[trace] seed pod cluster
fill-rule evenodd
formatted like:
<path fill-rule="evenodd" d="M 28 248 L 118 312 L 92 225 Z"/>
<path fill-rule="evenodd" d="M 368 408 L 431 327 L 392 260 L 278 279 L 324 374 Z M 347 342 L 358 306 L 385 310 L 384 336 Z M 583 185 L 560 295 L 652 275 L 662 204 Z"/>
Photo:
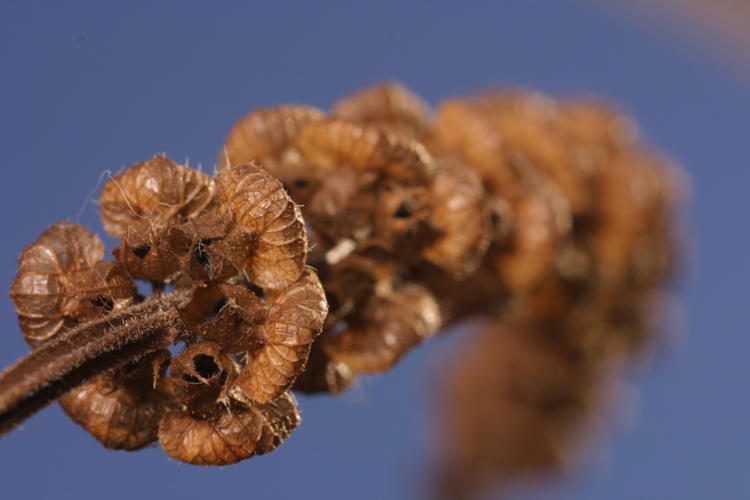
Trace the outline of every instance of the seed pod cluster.
<path fill-rule="evenodd" d="M 443 434 L 439 444 L 439 476 L 437 498 L 472 498 L 483 491 L 507 488 L 517 481 L 532 479 L 537 475 L 569 470 L 575 465 L 588 438 L 598 432 L 607 390 L 605 373 L 586 363 L 581 363 L 575 352 L 558 350 L 554 344 L 540 337 L 539 332 L 527 326 L 503 323 L 496 320 L 475 325 L 458 353 L 443 368 L 438 381 L 440 389 L 435 414 Z"/>
<path fill-rule="evenodd" d="M 103 244 L 77 224 L 57 223 L 25 250 L 11 291 L 25 338 L 34 346 L 82 323 L 151 301 L 161 303 L 174 293 L 175 325 L 185 349 L 173 358 L 162 350 L 85 383 L 61 399 L 64 409 L 108 448 L 137 449 L 157 439 L 172 457 L 196 465 L 226 465 L 275 449 L 300 422 L 292 391 L 340 393 L 360 375 L 387 371 L 415 347 L 455 323 L 484 317 L 485 325 L 441 376 L 439 416 L 446 435 L 440 469 L 443 496 L 471 496 L 495 480 L 509 481 L 572 462 L 581 436 L 597 421 L 612 386 L 603 375 L 636 358 L 655 341 L 654 312 L 675 265 L 674 210 L 682 196 L 678 170 L 644 145 L 631 121 L 611 107 L 592 101 L 554 99 L 525 90 L 499 91 L 442 101 L 433 113 L 423 100 L 398 83 L 388 82 L 346 96 L 329 113 L 307 106 L 289 105 L 252 111 L 230 129 L 213 177 L 159 156 L 125 170 L 106 183 L 99 203 L 105 231 L 121 240 L 113 252 L 117 262 L 102 262 Z M 138 296 L 133 279 L 152 284 L 152 297 Z"/>
<path fill-rule="evenodd" d="M 122 239 L 114 250 L 115 262 L 102 262 L 104 247 L 100 240 L 80 226 L 64 222 L 52 226 L 21 254 L 18 276 L 11 290 L 25 337 L 34 345 L 100 316 L 114 315 L 147 301 L 174 305 L 173 328 L 186 348 L 173 358 L 165 348 L 91 379 L 59 399 L 69 416 L 108 448 L 135 450 L 159 440 L 166 452 L 178 460 L 199 465 L 227 465 L 274 450 L 301 421 L 289 389 L 306 364 L 314 339 L 320 333 L 327 311 L 325 295 L 314 270 L 305 264 L 308 251 L 305 225 L 298 207 L 288 196 L 281 183 L 256 164 L 237 165 L 224 170 L 214 178 L 159 156 L 123 171 L 105 184 L 100 201 L 102 222 L 109 234 Z M 149 282 L 154 292 L 147 298 L 137 294 L 133 279 Z"/>
<path fill-rule="evenodd" d="M 608 105 L 586 100 L 557 100 L 526 90 L 497 91 L 441 102 L 433 115 L 423 100 L 398 83 L 387 82 L 340 99 L 328 117 L 321 111 L 285 106 L 251 112 L 228 135 L 219 166 L 258 160 L 271 162 L 292 198 L 301 203 L 312 247 L 310 262 L 319 272 L 331 309 L 320 340 L 313 346 L 310 364 L 295 387 L 307 392 L 344 390 L 358 374 L 386 371 L 415 346 L 450 324 L 480 317 L 490 318 L 476 346 L 445 375 L 443 425 L 449 434 L 442 471 L 447 482 L 470 494 L 480 491 L 469 484 L 537 472 L 568 461 L 580 431 L 599 415 L 610 386 L 602 378 L 608 367 L 624 365 L 655 341 L 653 310 L 661 301 L 676 257 L 672 221 L 681 193 L 678 170 L 643 144 L 632 121 Z M 508 396 L 509 388 L 527 379 L 533 387 L 551 385 L 552 395 Z M 484 470 L 456 482 L 471 463 Z M 504 442 L 481 442 L 480 436 L 491 434 Z M 447 403 L 468 398 L 465 404 Z"/>
<path fill-rule="evenodd" d="M 653 309 L 664 302 L 664 289 L 675 261 L 672 219 L 682 191 L 676 169 L 664 158 L 647 151 L 638 140 L 634 125 L 619 113 L 598 103 L 582 101 L 558 102 L 527 92 L 510 92 L 451 100 L 440 106 L 433 145 L 445 153 L 458 155 L 481 174 L 489 197 L 505 199 L 512 228 L 500 238 L 493 237 L 486 260 L 518 299 L 510 310 L 497 316 L 472 340 L 473 345 L 444 372 L 439 398 L 442 429 L 456 438 L 447 440 L 441 458 L 442 495 L 453 499 L 474 496 L 493 483 L 508 485 L 529 475 L 569 468 L 596 430 L 617 383 L 607 379 L 657 341 Z M 580 373 L 551 407 L 520 398 L 504 389 L 522 379 L 533 386 L 569 380 L 560 367 Z M 529 202 L 530 196 L 515 197 L 511 176 L 499 175 L 508 164 L 547 192 L 551 217 Z M 538 220 L 538 232 L 524 241 L 523 231 L 533 228 L 532 220 Z M 513 279 L 513 273 L 538 276 L 533 280 Z M 486 393 L 487 383 L 494 384 L 495 391 Z M 545 243 L 544 235 L 557 235 Z"/>

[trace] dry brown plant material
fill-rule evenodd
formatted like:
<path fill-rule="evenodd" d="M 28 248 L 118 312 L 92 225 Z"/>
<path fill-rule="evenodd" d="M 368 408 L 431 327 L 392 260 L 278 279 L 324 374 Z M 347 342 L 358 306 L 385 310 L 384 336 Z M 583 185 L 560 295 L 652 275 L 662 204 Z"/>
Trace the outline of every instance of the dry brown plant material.
<path fill-rule="evenodd" d="M 307 251 L 307 241 L 304 224 L 299 207 L 288 196 L 280 182 L 272 177 L 260 167 L 252 165 L 243 165 L 224 170 L 216 176 L 218 198 L 226 209 L 233 215 L 236 231 L 242 233 L 255 240 L 252 253 L 245 250 L 247 258 L 237 263 L 237 267 L 253 282 L 262 288 L 278 289 L 287 286 L 296 280 L 303 273 Z"/>
<path fill-rule="evenodd" d="M 185 411 L 171 411 L 162 419 L 159 431 L 159 440 L 165 451 L 175 459 L 195 465 L 231 465 L 256 455 L 261 455 L 274 450 L 291 432 L 301 422 L 296 407 L 296 402 L 291 395 L 285 394 L 276 401 L 273 407 L 256 408 L 252 406 L 243 406 L 237 403 L 204 417 L 196 417 Z"/>
<path fill-rule="evenodd" d="M 278 107 L 255 110 L 238 122 L 229 133 L 218 162 L 218 169 L 222 170 L 232 165 L 241 165 L 259 161 L 267 171 L 282 182 L 297 203 L 306 204 L 312 192 L 316 191 L 320 178 L 320 173 L 302 157 L 296 145 L 296 141 L 301 129 L 306 123 L 324 118 L 324 112 L 307 106 L 278 106 Z"/>
<path fill-rule="evenodd" d="M 333 108 L 332 115 L 351 121 L 377 125 L 401 135 L 407 135 L 418 139 L 429 129 L 431 120 L 429 106 L 423 99 L 398 82 L 390 81 L 371 86 L 340 99 Z"/>
<path fill-rule="evenodd" d="M 442 372 L 438 419 L 445 434 L 441 440 L 440 459 L 440 496 L 448 498 L 472 498 L 478 493 L 500 485 L 505 487 L 524 479 L 569 468 L 575 463 L 588 437 L 598 430 L 598 418 L 601 412 L 603 374 L 578 359 L 574 353 L 561 351 L 533 330 L 523 326 L 496 323 L 485 325 L 468 337 L 462 354 Z"/>
<path fill-rule="evenodd" d="M 67 414 L 107 448 L 113 449 L 136 450 L 144 447 L 156 441 L 159 423 L 167 407 L 167 399 L 155 389 L 163 372 L 163 362 L 169 358 L 169 351 L 161 352 L 125 367 L 112 374 L 102 375 L 72 390 L 60 399 L 60 404 Z"/>
<path fill-rule="evenodd" d="M 104 186 L 99 203 L 101 217 L 105 231 L 113 237 L 124 237 L 129 227 L 136 227 L 145 222 L 157 228 L 195 218 L 214 203 L 215 187 L 212 179 L 206 174 L 177 164 L 164 156 L 156 156 L 150 160 L 135 165 L 114 177 Z"/>
<path fill-rule="evenodd" d="M 308 358 L 312 343 L 321 330 L 327 311 L 327 305 L 323 289 L 314 271 L 308 268 L 298 280 L 281 293 L 269 292 L 269 307 L 263 346 L 250 354 L 250 359 L 240 374 L 238 384 L 245 396 L 259 403 L 267 403 L 281 395 L 291 385 L 302 370 Z"/>
<path fill-rule="evenodd" d="M 168 453 L 188 463 L 226 465 L 276 448 L 300 422 L 294 400 L 285 392 L 305 366 L 314 338 L 320 333 L 327 310 L 325 295 L 313 269 L 305 266 L 308 240 L 298 206 L 289 198 L 281 183 L 256 164 L 227 167 L 214 179 L 159 156 L 123 171 L 104 187 L 101 203 L 102 218 L 109 233 L 123 238 L 113 253 L 119 262 L 101 262 L 105 249 L 97 237 L 75 224 L 59 223 L 49 229 L 23 253 L 12 292 L 26 337 L 39 348 L 1 376 L 8 384 L 0 384 L 0 428 L 6 430 L 66 391 L 61 403 L 68 414 L 108 448 L 135 450 L 159 439 Z M 182 341 L 187 347 L 172 359 L 169 377 L 163 377 L 169 354 L 164 348 Z M 146 299 L 138 295 L 130 277 L 151 282 L 154 292 Z"/>
<path fill-rule="evenodd" d="M 86 319 L 92 318 L 129 305 L 135 294 L 135 286 L 118 264 L 101 262 L 104 255 L 104 246 L 100 239 L 81 226 L 67 222 L 61 222 L 50 227 L 33 243 L 25 249 L 19 260 L 18 274 L 11 288 L 10 294 L 15 304 L 21 328 L 27 341 L 33 346 L 51 338 L 60 331 Z"/>
<path fill-rule="evenodd" d="M 675 266 L 674 212 L 682 193 L 677 170 L 643 144 L 633 123 L 615 108 L 594 101 L 557 100 L 526 90 L 496 91 L 442 102 L 434 120 L 426 103 L 399 83 L 385 82 L 341 98 L 329 115 L 308 106 L 282 106 L 252 111 L 232 128 L 221 151 L 215 179 L 159 156 L 116 175 L 105 187 L 100 202 L 105 231 L 122 240 L 113 252 L 118 262 L 102 262 L 103 244 L 86 230 L 67 222 L 53 226 L 25 251 L 11 292 L 25 337 L 38 348 L 0 377 L 0 433 L 61 395 L 66 412 L 108 448 L 137 449 L 157 439 L 172 458 L 198 465 L 227 465 L 275 449 L 300 422 L 291 391 L 341 393 L 362 374 L 387 371 L 413 348 L 449 326 L 480 317 L 488 321 L 457 359 L 445 365 L 437 385 L 442 403 L 436 411 L 445 434 L 438 459 L 439 495 L 455 499 L 481 495 L 496 483 L 507 486 L 521 479 L 570 466 L 598 428 L 613 386 L 604 374 L 630 363 L 657 341 L 655 310 L 666 301 L 664 287 Z M 152 283 L 153 293 L 146 299 L 136 294 L 131 278 Z M 181 342 L 186 346 L 172 358 L 167 376 L 165 348 Z"/>
<path fill-rule="evenodd" d="M 436 301 L 426 289 L 415 285 L 407 285 L 395 289 L 376 294 L 358 315 L 347 320 L 344 331 L 335 336 L 328 336 L 323 340 L 324 349 L 333 361 L 343 363 L 356 373 L 373 373 L 387 371 L 402 357 L 415 346 L 421 343 L 437 332 L 441 324 L 440 312 Z"/>

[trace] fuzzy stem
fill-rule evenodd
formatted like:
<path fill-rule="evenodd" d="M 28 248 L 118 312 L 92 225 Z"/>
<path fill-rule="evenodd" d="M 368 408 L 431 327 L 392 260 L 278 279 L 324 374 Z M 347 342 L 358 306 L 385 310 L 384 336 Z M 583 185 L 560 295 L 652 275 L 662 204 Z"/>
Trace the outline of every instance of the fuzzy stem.
<path fill-rule="evenodd" d="M 183 294 L 175 293 L 166 297 L 148 299 L 142 303 L 98 319 L 81 324 L 55 337 L 37 348 L 0 374 L 0 437 L 29 417 L 69 391 L 95 376 L 111 370 L 175 343 L 183 332 L 176 305 L 185 299 Z"/>

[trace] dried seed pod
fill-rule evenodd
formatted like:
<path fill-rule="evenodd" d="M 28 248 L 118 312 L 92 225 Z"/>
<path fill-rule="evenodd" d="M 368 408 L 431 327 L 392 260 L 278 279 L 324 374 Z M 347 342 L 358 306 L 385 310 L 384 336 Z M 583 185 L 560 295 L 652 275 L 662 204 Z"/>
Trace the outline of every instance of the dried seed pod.
<path fill-rule="evenodd" d="M 157 229 L 152 225 L 146 222 L 139 222 L 132 225 L 127 226 L 121 242 L 113 251 L 114 255 L 133 279 L 159 283 L 170 281 L 176 277 L 180 267 L 177 258 L 171 252 L 164 248 L 163 231 Z"/>
<path fill-rule="evenodd" d="M 174 359 L 170 368 L 170 379 L 175 388 L 175 393 L 186 406 L 192 415 L 204 416 L 212 413 L 219 402 L 228 402 L 228 387 L 232 385 L 236 375 L 235 365 L 229 356 L 223 353 L 221 345 L 213 342 L 201 342 L 187 347 L 178 355 Z"/>
<path fill-rule="evenodd" d="M 371 208 L 374 212 L 374 232 L 373 237 L 379 245 L 394 253 L 400 259 L 413 260 L 419 256 L 420 251 L 432 243 L 436 239 L 437 234 L 428 222 L 433 208 L 430 193 L 427 187 L 403 187 L 396 184 L 387 184 L 378 191 L 378 198 Z"/>
<path fill-rule="evenodd" d="M 147 222 L 157 228 L 190 219 L 199 215 L 213 204 L 215 192 L 213 180 L 204 173 L 181 166 L 161 155 L 131 167 L 109 180 L 103 189 L 100 199 L 100 212 L 105 231 L 113 237 L 124 237 L 128 226 L 140 225 Z"/>
<path fill-rule="evenodd" d="M 589 172 L 576 162 L 562 132 L 556 122 L 558 111 L 556 103 L 549 98 L 536 92 L 518 91 L 516 92 L 500 92 L 485 94 L 467 100 L 487 121 L 501 140 L 507 158 L 514 162 L 527 162 L 536 170 L 546 175 L 554 187 L 559 191 L 574 214 L 585 213 L 590 207 L 593 199 Z"/>
<path fill-rule="evenodd" d="M 195 417 L 186 411 L 170 411 L 164 416 L 159 427 L 159 440 L 166 453 L 178 460 L 195 465 L 228 465 L 237 463 L 254 455 L 263 430 L 263 420 L 257 410 L 234 403 L 228 410 L 216 412 L 204 418 Z"/>
<path fill-rule="evenodd" d="M 100 262 L 104 252 L 102 241 L 80 225 L 68 222 L 60 222 L 45 230 L 37 240 L 24 250 L 19 260 L 19 269 L 10 291 L 24 336 L 30 344 L 35 345 L 50 338 L 63 329 L 72 326 L 82 320 L 101 315 L 130 302 L 135 293 L 135 286 L 118 264 Z"/>
<path fill-rule="evenodd" d="M 304 208 L 305 217 L 312 227 L 314 235 L 320 239 L 326 251 L 343 240 L 349 240 L 355 243 L 359 240 L 370 236 L 373 231 L 373 211 L 377 203 L 378 191 L 377 174 L 363 172 L 348 166 L 342 166 L 322 179 L 316 191 Z"/>
<path fill-rule="evenodd" d="M 591 244 L 598 275 L 603 280 L 615 283 L 630 279 L 640 264 L 643 271 L 640 280 L 645 283 L 650 281 L 648 267 L 655 276 L 664 275 L 658 269 L 665 269 L 667 265 L 658 263 L 659 251 L 655 245 L 669 237 L 669 232 L 664 223 L 664 216 L 669 212 L 670 196 L 665 188 L 665 177 L 660 165 L 643 153 L 629 152 L 613 158 L 600 177 L 599 186 L 601 194 L 598 210 L 599 224 L 593 231 Z M 646 259 L 658 259 L 653 263 L 642 261 L 638 262 L 639 257 Z M 664 244 L 662 252 L 668 252 L 668 244 Z"/>
<path fill-rule="evenodd" d="M 588 99 L 568 99 L 559 101 L 559 112 L 554 118 L 559 128 L 573 148 L 576 155 L 581 155 L 578 159 L 583 166 L 589 165 L 594 174 L 599 169 L 598 165 L 604 164 L 608 155 L 613 151 L 630 148 L 634 146 L 640 134 L 636 123 L 610 104 Z"/>
<path fill-rule="evenodd" d="M 520 326 L 495 323 L 486 325 L 472 337 L 452 363 L 441 368 L 439 406 L 435 413 L 441 420 L 440 456 L 445 497 L 471 498 L 494 482 L 505 483 L 571 465 L 585 441 L 586 433 L 596 431 L 596 418 L 603 410 L 602 405 L 604 385 L 600 375 L 565 351 L 545 342 L 536 331 Z"/>
<path fill-rule="evenodd" d="M 513 225 L 509 236 L 504 230 L 500 240 L 495 239 L 490 258 L 494 261 L 498 273 L 511 290 L 522 293 L 532 290 L 554 271 L 554 258 L 570 229 L 570 213 L 566 200 L 557 195 L 555 185 L 544 176 L 544 171 L 530 162 L 518 148 L 514 149 L 500 127 L 495 123 L 498 104 L 487 104 L 480 100 L 452 99 L 440 105 L 436 133 L 436 147 L 457 155 L 470 166 L 480 173 L 490 195 L 501 199 L 510 205 Z"/>
<path fill-rule="evenodd" d="M 144 447 L 156 441 L 159 423 L 164 414 L 167 403 L 155 388 L 158 378 L 163 373 L 164 362 L 169 356 L 169 351 L 161 351 L 114 373 L 100 376 L 72 390 L 59 400 L 62 407 L 67 414 L 107 448 L 113 449 L 136 450 Z"/>
<path fill-rule="evenodd" d="M 514 229 L 509 244 L 505 247 L 491 249 L 490 256 L 498 273 L 509 288 L 516 293 L 527 293 L 535 289 L 554 272 L 555 259 L 563 239 L 556 225 L 555 214 L 546 197 L 531 192 L 526 199 L 520 200 L 514 204 Z"/>
<path fill-rule="evenodd" d="M 313 343 L 308 362 L 304 370 L 298 377 L 292 387 L 293 390 L 305 393 L 318 393 L 322 392 L 336 395 L 342 393 L 356 381 L 356 377 L 346 364 L 331 360 L 322 348 L 322 340 Z"/>
<path fill-rule="evenodd" d="M 277 448 L 291 433 L 301 422 L 301 418 L 297 409 L 297 402 L 292 393 L 288 390 L 272 402 L 265 405 L 260 405 L 256 407 L 265 419 L 265 423 L 260 440 L 256 448 L 256 454 L 260 455 L 268 453 Z"/>
<path fill-rule="evenodd" d="M 222 281 L 238 275 L 255 248 L 256 234 L 235 229 L 231 213 L 222 213 L 208 212 L 186 223 L 170 227 L 164 237 L 165 245 L 177 260 L 182 271 L 195 280 L 211 282 Z"/>
<path fill-rule="evenodd" d="M 441 324 L 440 308 L 430 292 L 418 285 L 405 285 L 393 291 L 374 297 L 361 313 L 361 317 L 353 321 L 338 335 L 325 335 L 323 348 L 332 360 L 346 364 L 355 373 L 370 373 L 387 371 L 411 349 L 436 333 Z"/>
<path fill-rule="evenodd" d="M 351 122 L 333 119 L 309 122 L 301 130 L 296 144 L 302 154 L 308 161 L 324 171 L 330 171 L 343 166 L 350 166 L 359 170 L 371 170 L 383 173 L 390 178 L 408 183 L 424 183 L 434 168 L 431 156 L 419 142 L 391 134 L 372 126 L 364 126 Z"/>
<path fill-rule="evenodd" d="M 513 164 L 507 156 L 502 138 L 487 118 L 486 113 L 462 99 L 452 99 L 442 102 L 438 108 L 434 142 L 434 148 L 443 153 L 457 153 L 466 164 L 480 173 L 490 192 L 500 194 L 513 201 L 522 196 L 527 188 L 524 181 L 529 175 L 529 166 Z"/>
<path fill-rule="evenodd" d="M 267 306 L 251 289 L 241 284 L 220 283 L 212 285 L 195 284 L 191 301 L 180 310 L 181 317 L 187 327 L 206 340 L 219 343 L 228 351 L 253 350 L 259 348 L 268 314 Z"/>
<path fill-rule="evenodd" d="M 251 281 L 265 289 L 283 288 L 296 280 L 303 273 L 307 250 L 307 243 L 305 225 L 298 206 L 290 199 L 280 182 L 272 177 L 260 167 L 253 165 L 244 165 L 230 168 L 221 172 L 216 179 L 219 199 L 233 212 L 236 230 L 257 238 L 253 251 L 249 252 L 242 269 Z"/>
<path fill-rule="evenodd" d="M 251 353 L 249 361 L 240 374 L 238 382 L 243 394 L 248 398 L 258 403 L 266 403 L 276 398 L 291 386 L 304 367 L 309 355 L 312 342 L 320 334 L 327 311 L 327 305 L 323 289 L 315 273 L 311 268 L 307 268 L 300 278 L 284 291 L 269 293 L 268 298 L 270 305 L 266 327 L 265 346 Z"/>
<path fill-rule="evenodd" d="M 343 98 L 338 101 L 332 111 L 335 116 L 346 120 L 384 127 L 390 131 L 416 138 L 422 135 L 430 126 L 429 106 L 423 99 L 398 82 L 390 81 L 368 87 Z"/>
<path fill-rule="evenodd" d="M 463 277 L 475 271 L 486 253 L 490 240 L 490 215 L 484 205 L 486 194 L 477 174 L 470 170 L 454 164 L 444 164 L 437 170 L 430 192 L 432 203 L 429 219 L 429 224 L 439 235 L 433 243 L 423 250 L 424 258 L 443 268 L 457 278 Z"/>
<path fill-rule="evenodd" d="M 167 413 L 161 423 L 159 430 L 159 439 L 165 451 L 174 458 L 184 462 L 196 465 L 228 465 L 237 463 L 254 455 L 268 453 L 277 447 L 299 423 L 300 419 L 293 397 L 288 393 L 264 406 L 246 406 L 234 400 L 228 408 L 203 418 L 196 417 L 185 411 L 174 411 Z"/>
<path fill-rule="evenodd" d="M 278 161 L 282 154 L 293 142 L 304 125 L 309 122 L 324 119 L 324 113 L 316 108 L 305 106 L 278 106 L 278 107 L 255 110 L 244 117 L 233 127 L 228 136 L 218 164 L 218 169 L 222 170 L 230 166 L 243 165 L 256 161 L 262 163 Z"/>

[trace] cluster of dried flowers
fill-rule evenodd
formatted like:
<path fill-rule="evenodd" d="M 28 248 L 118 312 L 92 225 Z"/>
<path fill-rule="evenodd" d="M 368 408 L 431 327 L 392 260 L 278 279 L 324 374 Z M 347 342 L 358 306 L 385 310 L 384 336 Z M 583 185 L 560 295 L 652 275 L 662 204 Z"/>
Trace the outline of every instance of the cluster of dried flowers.
<path fill-rule="evenodd" d="M 387 83 L 363 90 L 338 101 L 330 115 L 306 106 L 283 106 L 251 112 L 231 130 L 219 163 L 221 167 L 257 160 L 282 181 L 294 200 L 301 204 L 313 248 L 309 259 L 320 274 L 331 309 L 307 369 L 295 383 L 298 390 L 340 392 L 359 374 L 386 371 L 411 348 L 455 322 L 484 318 L 468 327 L 480 331 L 441 376 L 439 416 L 442 426 L 442 493 L 448 496 L 469 495 L 496 481 L 569 464 L 579 448 L 582 431 L 592 429 L 610 392 L 612 371 L 638 355 L 654 338 L 652 311 L 660 301 L 674 262 L 673 214 L 680 195 L 679 173 L 667 160 L 644 147 L 633 123 L 616 110 L 594 101 L 557 101 L 530 91 L 493 92 L 441 102 L 434 114 L 421 99 L 399 84 Z"/>
<path fill-rule="evenodd" d="M 22 253 L 18 275 L 11 289 L 23 333 L 32 346 L 53 341 L 60 332 L 99 317 L 116 317 L 119 313 L 151 302 L 168 301 L 175 306 L 170 319 L 174 342 L 184 342 L 186 347 L 173 358 L 164 346 L 135 362 L 124 363 L 72 390 L 59 399 L 64 411 L 107 447 L 131 450 L 142 448 L 158 439 L 167 453 L 181 461 L 204 465 L 226 465 L 275 449 L 299 423 L 295 399 L 288 390 L 303 367 L 328 310 L 324 294 L 314 270 L 306 266 L 307 240 L 299 209 L 276 179 L 257 166 L 245 165 L 225 170 L 214 178 L 159 156 L 130 168 L 108 181 L 100 198 L 101 217 L 107 233 L 122 240 L 113 252 L 117 262 L 103 262 L 104 244 L 81 225 L 65 222 L 53 225 Z M 151 283 L 154 291 L 149 299 L 138 295 L 133 279 Z M 143 328 L 154 328 L 147 316 L 131 320 Z M 174 288 L 171 294 L 163 295 L 167 286 Z"/>
<path fill-rule="evenodd" d="M 566 461 L 576 436 L 601 405 L 610 368 L 634 357 L 652 339 L 651 314 L 673 265 L 672 214 L 680 192 L 674 170 L 664 159 L 644 149 L 633 124 L 614 109 L 588 101 L 555 101 L 531 91 L 496 92 L 442 102 L 434 114 L 422 100 L 397 83 L 385 83 L 343 98 L 329 114 L 308 106 L 283 106 L 253 111 L 233 127 L 222 150 L 215 179 L 159 156 L 125 171 L 106 184 L 99 204 L 106 232 L 122 240 L 113 252 L 118 262 L 102 262 L 102 242 L 82 228 L 65 222 L 51 227 L 22 254 L 20 271 L 12 290 L 24 334 L 33 346 L 68 328 L 151 301 L 171 300 L 177 313 L 176 339 L 187 347 L 172 360 L 164 348 L 77 387 L 60 400 L 68 413 L 108 447 L 136 449 L 158 438 L 170 455 L 193 464 L 227 464 L 274 449 L 299 421 L 290 391 L 340 393 L 362 374 L 386 371 L 414 347 L 454 323 L 485 317 L 470 349 L 442 374 L 440 418 L 446 434 L 441 470 L 445 495 L 469 495 L 496 479 L 548 468 Z M 132 279 L 153 283 L 149 299 L 138 296 Z"/>

